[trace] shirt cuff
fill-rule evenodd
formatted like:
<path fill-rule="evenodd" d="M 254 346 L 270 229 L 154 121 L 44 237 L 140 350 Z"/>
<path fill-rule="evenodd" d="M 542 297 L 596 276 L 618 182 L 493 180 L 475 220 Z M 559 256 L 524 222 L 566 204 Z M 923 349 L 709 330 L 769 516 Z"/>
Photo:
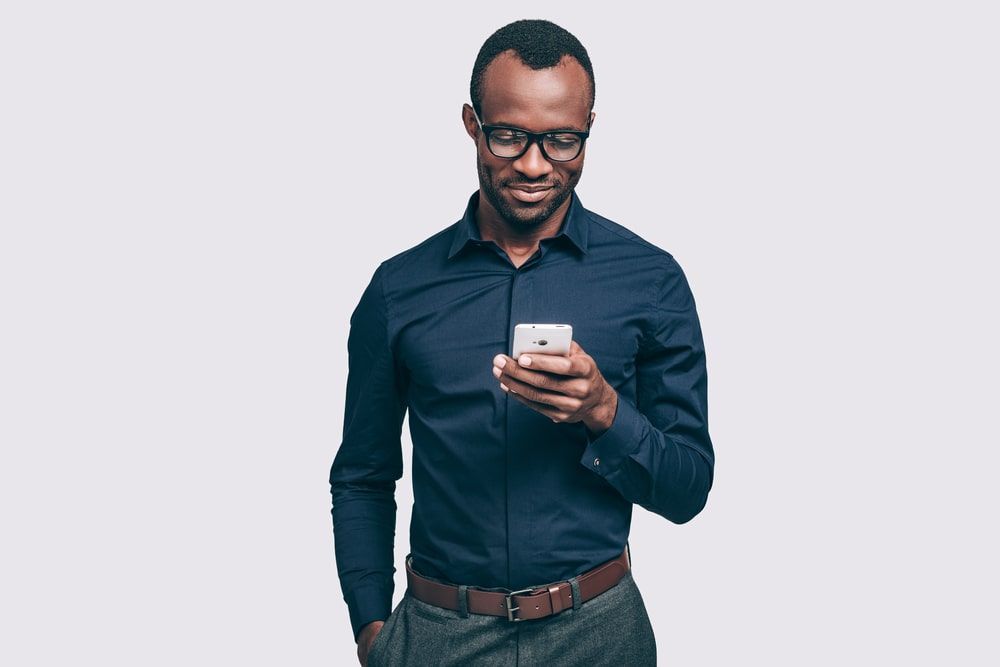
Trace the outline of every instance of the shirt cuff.
<path fill-rule="evenodd" d="M 354 590 L 346 600 L 356 643 L 361 630 L 369 623 L 378 620 L 386 620 L 391 613 L 391 601 L 392 592 L 381 587 L 368 585 Z"/>
<path fill-rule="evenodd" d="M 587 431 L 588 444 L 581 459 L 583 466 L 604 477 L 619 469 L 626 457 L 638 450 L 642 434 L 645 418 L 636 407 L 619 394 L 616 413 L 611 425 L 608 429 L 595 438 Z"/>

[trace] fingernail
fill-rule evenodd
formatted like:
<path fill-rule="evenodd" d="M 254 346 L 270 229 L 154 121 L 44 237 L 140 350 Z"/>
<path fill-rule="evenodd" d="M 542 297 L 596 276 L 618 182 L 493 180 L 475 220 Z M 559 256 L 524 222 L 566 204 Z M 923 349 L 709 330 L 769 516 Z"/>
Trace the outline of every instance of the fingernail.
<path fill-rule="evenodd" d="M 494 365 L 493 369 L 493 373 L 495 377 L 499 378 L 502 374 L 502 370 Z"/>
<path fill-rule="evenodd" d="M 509 389 L 505 384 L 501 383 L 500 382 L 500 386 L 505 392 L 508 391 L 509 391 Z"/>
<path fill-rule="evenodd" d="M 502 368 L 505 366 L 506 360 L 503 355 L 497 355 L 493 361 L 494 365 L 499 366 L 497 367 Z"/>
<path fill-rule="evenodd" d="M 521 355 L 518 360 L 519 365 L 527 366 L 531 364 L 531 359 L 529 356 Z"/>

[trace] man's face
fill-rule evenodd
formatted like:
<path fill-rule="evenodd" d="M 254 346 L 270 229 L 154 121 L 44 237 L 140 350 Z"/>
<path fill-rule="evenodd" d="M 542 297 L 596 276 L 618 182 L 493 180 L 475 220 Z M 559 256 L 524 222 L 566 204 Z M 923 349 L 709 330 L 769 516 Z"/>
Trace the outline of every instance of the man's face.
<path fill-rule="evenodd" d="M 557 66 L 534 71 L 509 50 L 496 58 L 487 68 L 483 79 L 482 121 L 483 125 L 502 125 L 538 133 L 556 130 L 587 131 L 595 115 L 589 112 L 589 79 L 583 67 L 573 58 L 565 56 Z M 477 165 L 481 190 L 488 202 L 504 220 L 521 231 L 527 231 L 550 218 L 567 200 L 581 177 L 585 154 L 585 147 L 577 158 L 568 162 L 549 161 L 542 153 L 537 143 L 532 143 L 523 155 L 515 159 L 498 158 L 489 151 L 484 134 L 479 130 L 472 106 L 466 105 L 462 112 L 467 131 L 477 142 Z M 545 189 L 530 194 L 524 188 L 531 190 Z"/>

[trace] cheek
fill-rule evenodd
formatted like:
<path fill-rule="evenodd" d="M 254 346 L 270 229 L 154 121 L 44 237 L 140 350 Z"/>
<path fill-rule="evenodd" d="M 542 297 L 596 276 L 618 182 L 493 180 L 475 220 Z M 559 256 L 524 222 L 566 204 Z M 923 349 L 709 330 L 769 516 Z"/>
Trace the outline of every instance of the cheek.
<path fill-rule="evenodd" d="M 492 181 L 495 174 L 495 170 L 488 158 L 480 153 L 477 158 L 477 163 L 480 175 L 484 180 Z"/>
<path fill-rule="evenodd" d="M 506 173 L 509 166 L 508 162 L 504 161 L 499 161 L 493 156 L 481 156 L 481 164 L 484 172 L 491 181 L 498 183 L 509 180 L 510 174 Z"/>
<path fill-rule="evenodd" d="M 579 179 L 582 168 L 582 165 L 574 169 L 568 169 L 564 167 L 558 169 L 557 172 L 564 184 L 568 184 L 572 183 Z"/>

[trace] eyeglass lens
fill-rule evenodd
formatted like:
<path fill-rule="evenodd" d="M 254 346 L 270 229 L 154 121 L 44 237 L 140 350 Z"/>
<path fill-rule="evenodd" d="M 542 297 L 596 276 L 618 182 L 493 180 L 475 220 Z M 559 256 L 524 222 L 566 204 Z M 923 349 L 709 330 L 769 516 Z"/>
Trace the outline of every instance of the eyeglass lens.
<path fill-rule="evenodd" d="M 572 134 L 553 133 L 544 135 L 542 141 L 543 152 L 551 159 L 559 161 L 568 161 L 576 158 L 582 148 L 582 140 L 579 136 Z M 491 151 L 499 157 L 511 158 L 520 156 L 526 150 L 528 143 L 528 138 L 525 133 L 507 129 L 497 129 L 491 133 L 489 143 Z"/>

